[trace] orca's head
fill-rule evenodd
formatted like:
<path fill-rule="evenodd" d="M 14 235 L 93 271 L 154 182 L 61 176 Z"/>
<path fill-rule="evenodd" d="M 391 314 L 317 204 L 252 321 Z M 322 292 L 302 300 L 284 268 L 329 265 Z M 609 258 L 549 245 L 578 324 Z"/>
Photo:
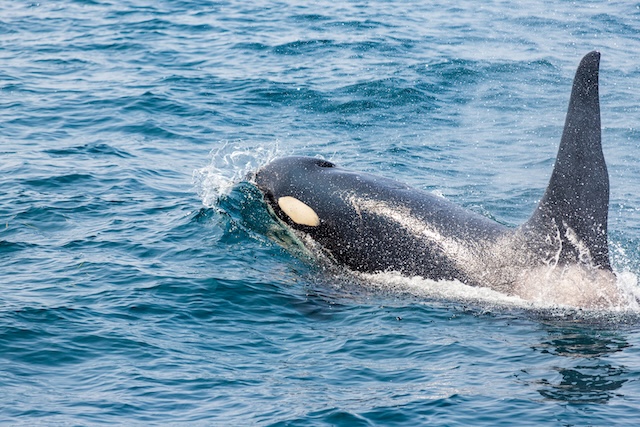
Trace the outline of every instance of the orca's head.
<path fill-rule="evenodd" d="M 258 170 L 255 175 L 255 183 L 264 196 L 265 201 L 277 217 L 294 228 L 310 232 L 320 227 L 326 220 L 326 216 L 331 214 L 333 210 L 329 206 L 332 202 L 329 190 L 335 173 L 342 170 L 329 161 L 310 157 L 283 157 L 275 160 Z"/>

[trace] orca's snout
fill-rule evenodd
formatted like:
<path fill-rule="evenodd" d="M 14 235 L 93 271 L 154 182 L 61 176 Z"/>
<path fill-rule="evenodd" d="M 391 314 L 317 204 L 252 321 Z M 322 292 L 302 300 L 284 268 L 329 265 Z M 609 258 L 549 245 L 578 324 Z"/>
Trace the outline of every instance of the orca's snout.
<path fill-rule="evenodd" d="M 258 170 L 255 175 L 255 182 L 260 191 L 269 196 L 284 196 L 289 194 L 279 194 L 282 192 L 290 191 L 300 183 L 308 181 L 318 169 L 335 167 L 334 163 L 321 159 L 310 157 L 291 156 L 287 157 L 279 158 L 269 163 Z"/>

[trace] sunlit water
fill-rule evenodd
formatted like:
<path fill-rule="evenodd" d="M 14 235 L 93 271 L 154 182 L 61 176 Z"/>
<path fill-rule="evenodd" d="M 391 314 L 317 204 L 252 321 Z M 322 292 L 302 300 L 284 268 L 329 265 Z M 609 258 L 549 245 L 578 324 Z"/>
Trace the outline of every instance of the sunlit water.
<path fill-rule="evenodd" d="M 514 5 L 508 2 L 303 2 L 69 1 L 0 3 L 0 185 L 0 264 L 3 275 L 0 302 L 0 423 L 7 425 L 381 425 L 635 425 L 640 401 L 640 317 L 633 303 L 618 309 L 593 311 L 548 302 L 543 281 L 537 298 L 523 299 L 453 282 L 437 282 L 392 274 L 358 275 L 316 260 L 271 218 L 247 175 L 271 159 L 288 154 L 320 156 L 350 168 L 393 178 L 434 193 L 507 225 L 516 226 L 529 218 L 551 174 L 575 68 L 585 52 L 600 49 L 603 144 L 611 178 L 610 250 L 620 286 L 637 295 L 640 266 L 640 161 L 639 98 L 640 5 L 630 2 L 545 2 Z"/>

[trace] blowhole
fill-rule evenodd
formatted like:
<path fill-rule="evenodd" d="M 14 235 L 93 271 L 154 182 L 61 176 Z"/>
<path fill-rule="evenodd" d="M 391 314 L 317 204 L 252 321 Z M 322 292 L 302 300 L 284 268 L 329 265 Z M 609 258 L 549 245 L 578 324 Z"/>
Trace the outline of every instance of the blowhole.
<path fill-rule="evenodd" d="M 331 162 L 324 160 L 318 159 L 316 165 L 323 168 L 331 168 L 335 167 L 335 164 Z"/>

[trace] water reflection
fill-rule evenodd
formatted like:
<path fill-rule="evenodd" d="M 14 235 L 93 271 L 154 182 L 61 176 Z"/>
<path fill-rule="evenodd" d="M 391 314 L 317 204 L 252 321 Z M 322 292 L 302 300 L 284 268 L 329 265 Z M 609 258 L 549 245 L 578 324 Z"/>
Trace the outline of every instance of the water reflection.
<path fill-rule="evenodd" d="M 548 331 L 548 339 L 533 348 L 544 354 L 550 354 L 562 358 L 554 360 L 554 365 L 551 370 L 552 376 L 548 378 L 550 371 L 543 373 L 541 378 L 536 381 L 539 393 L 545 398 L 573 404 L 596 403 L 606 403 L 611 399 L 619 395 L 618 391 L 628 379 L 624 378 L 629 371 L 627 367 L 610 363 L 609 356 L 631 346 L 624 337 L 614 332 L 608 332 L 589 330 L 582 330 L 575 328 L 552 328 Z"/>

